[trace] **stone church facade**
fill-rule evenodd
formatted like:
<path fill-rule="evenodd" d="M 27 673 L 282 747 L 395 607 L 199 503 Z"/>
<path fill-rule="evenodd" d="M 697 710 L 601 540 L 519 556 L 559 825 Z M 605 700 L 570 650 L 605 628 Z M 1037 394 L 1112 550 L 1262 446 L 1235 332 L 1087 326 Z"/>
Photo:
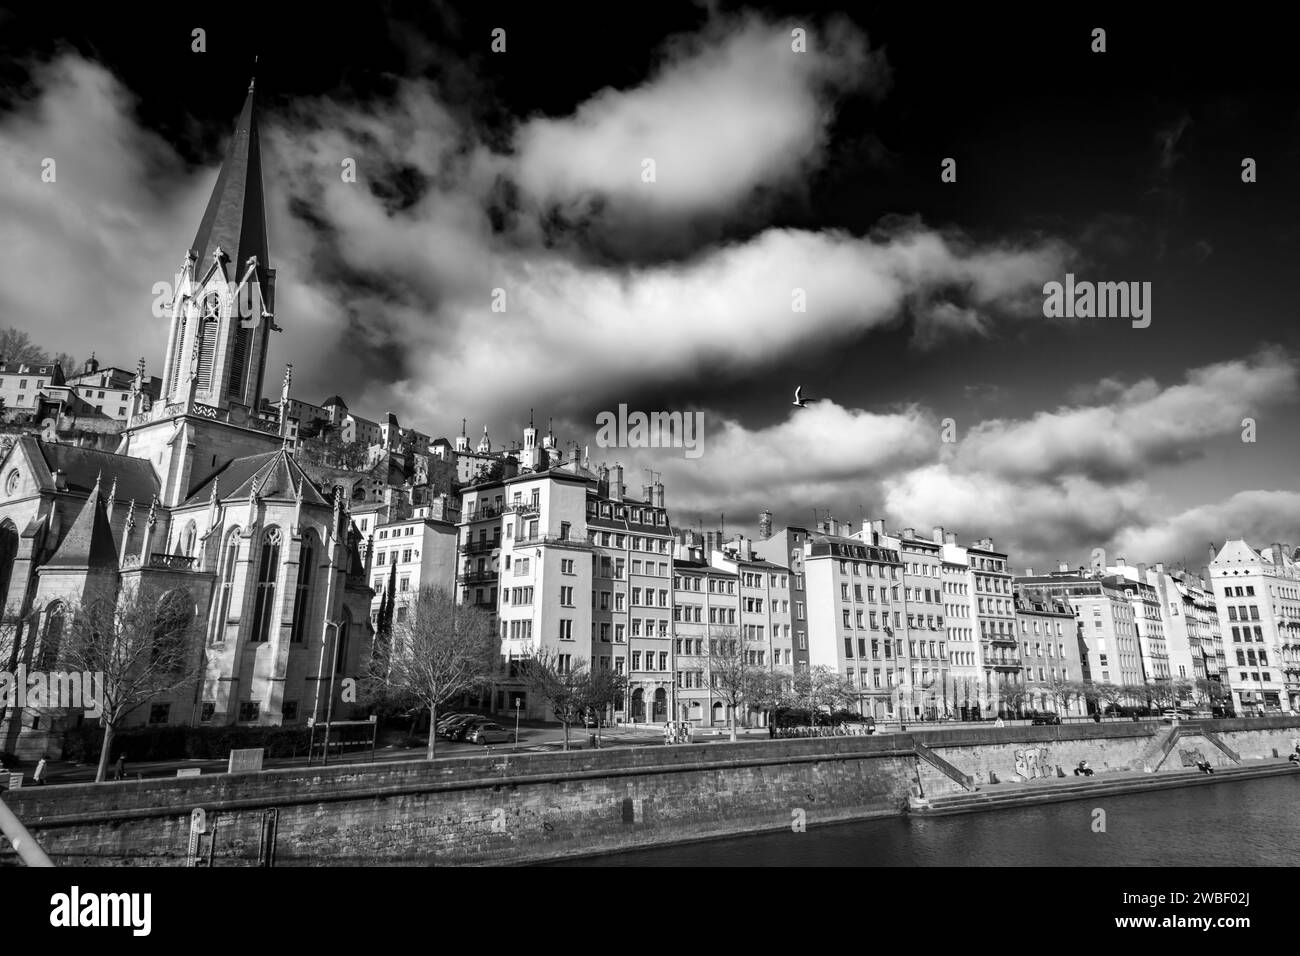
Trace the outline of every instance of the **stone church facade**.
<path fill-rule="evenodd" d="M 28 437 L 18 440 L 0 463 L 0 599 L 3 611 L 2 668 L 57 669 L 66 609 L 107 588 L 118 594 L 140 587 L 191 610 L 203 638 L 193 650 L 200 678 L 191 691 L 150 702 L 134 712 L 130 724 L 291 725 L 325 717 L 332 687 L 334 720 L 347 718 L 354 707 L 344 699 L 344 677 L 356 677 L 371 639 L 368 553 L 339 493 L 318 489 L 287 449 L 285 415 L 268 412 L 262 399 L 267 350 L 274 323 L 274 269 L 270 269 L 254 90 L 250 87 L 236 131 L 193 245 L 185 257 L 172 300 L 161 396 L 150 403 L 140 375 L 132 392 L 132 413 L 115 453 Z M 81 718 L 75 713 L 8 707 L 0 720 L 0 751 L 58 756 L 62 731 Z M 289 375 L 286 371 L 279 408 L 288 407 Z"/>

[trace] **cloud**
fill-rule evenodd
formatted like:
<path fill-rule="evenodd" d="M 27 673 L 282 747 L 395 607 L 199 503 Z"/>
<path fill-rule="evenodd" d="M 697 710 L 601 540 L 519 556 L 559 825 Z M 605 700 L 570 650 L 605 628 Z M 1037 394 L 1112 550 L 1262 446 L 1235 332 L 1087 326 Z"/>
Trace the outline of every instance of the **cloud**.
<path fill-rule="evenodd" d="M 1145 556 L 1129 559 L 1133 564 L 1140 560 L 1150 564 L 1160 561 L 1175 563 L 1185 560 L 1191 569 L 1202 567 L 1208 560 L 1208 550 L 1211 543 L 1221 548 L 1226 540 L 1240 538 L 1258 550 L 1276 541 L 1300 546 L 1300 493 L 1281 490 L 1249 490 L 1236 493 L 1223 500 L 1186 509 L 1159 521 L 1125 530 L 1116 537 L 1116 554 Z"/>
<path fill-rule="evenodd" d="M 828 138 L 836 97 L 853 90 L 883 91 L 889 74 L 882 54 L 869 50 L 865 36 L 847 20 L 833 21 L 820 30 L 808 23 L 800 24 L 810 33 L 807 53 L 792 50 L 791 23 L 774 23 L 754 17 L 714 18 L 701 33 L 677 37 L 667 44 L 661 64 L 645 81 L 629 89 L 602 89 L 564 118 L 535 117 L 522 124 L 514 136 L 511 174 L 529 201 L 572 218 L 585 215 L 595 207 L 626 222 L 639 215 L 664 216 L 729 213 L 759 187 L 798 179 L 820 163 Z M 642 180 L 643 159 L 654 160 L 656 177 L 652 184 Z"/>

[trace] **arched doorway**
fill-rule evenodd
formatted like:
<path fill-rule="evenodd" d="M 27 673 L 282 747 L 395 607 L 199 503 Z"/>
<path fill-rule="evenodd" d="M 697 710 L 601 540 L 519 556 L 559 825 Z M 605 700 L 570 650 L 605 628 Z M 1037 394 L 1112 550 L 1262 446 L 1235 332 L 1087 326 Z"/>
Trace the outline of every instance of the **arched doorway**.
<path fill-rule="evenodd" d="M 653 711 L 652 722 L 667 721 L 667 696 L 665 688 L 660 688 L 655 691 L 653 702 Z"/>
<path fill-rule="evenodd" d="M 711 721 L 712 725 L 719 725 L 725 722 L 725 709 L 722 702 L 715 702 L 712 706 L 712 717 Z"/>
<path fill-rule="evenodd" d="M 633 723 L 641 723 L 645 722 L 645 707 L 644 692 L 642 688 L 637 688 L 632 695 L 632 709 L 631 714 Z"/>

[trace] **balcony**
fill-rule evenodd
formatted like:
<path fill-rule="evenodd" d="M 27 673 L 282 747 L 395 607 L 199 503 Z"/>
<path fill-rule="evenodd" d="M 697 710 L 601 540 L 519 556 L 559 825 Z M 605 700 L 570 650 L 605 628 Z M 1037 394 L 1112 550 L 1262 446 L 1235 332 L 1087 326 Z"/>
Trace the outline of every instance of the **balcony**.
<path fill-rule="evenodd" d="M 531 547 L 545 544 L 550 545 L 562 545 L 585 549 L 590 549 L 594 546 L 587 539 L 570 535 L 566 537 L 557 533 L 553 534 L 549 533 L 525 539 L 516 539 L 515 548 L 526 547 Z"/>
<path fill-rule="evenodd" d="M 493 583 L 499 579 L 499 572 L 495 570 L 486 570 L 484 571 L 465 572 L 460 577 L 460 581 L 466 585 L 472 585 Z"/>
<path fill-rule="evenodd" d="M 469 522 L 479 520 L 484 520 L 497 517 L 505 510 L 491 505 L 481 505 L 478 507 L 464 512 L 462 516 L 462 521 Z"/>
<path fill-rule="evenodd" d="M 194 571 L 198 569 L 199 560 L 197 556 L 190 556 L 177 554 L 151 553 L 148 567 L 155 569 Z"/>
<path fill-rule="evenodd" d="M 490 552 L 500 546 L 500 541 L 496 539 L 490 540 L 481 540 L 473 541 L 463 544 L 461 548 L 462 553 L 470 554 Z"/>
<path fill-rule="evenodd" d="M 523 501 L 519 502 L 511 502 L 502 508 L 502 513 L 513 513 L 521 516 L 538 515 L 540 512 L 540 502 L 528 501 Z"/>

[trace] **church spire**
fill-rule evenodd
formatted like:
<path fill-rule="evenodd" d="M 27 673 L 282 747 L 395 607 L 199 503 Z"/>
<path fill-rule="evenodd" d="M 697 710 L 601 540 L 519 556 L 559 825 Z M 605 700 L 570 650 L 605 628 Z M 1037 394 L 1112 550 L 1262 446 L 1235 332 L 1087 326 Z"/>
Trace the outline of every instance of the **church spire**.
<path fill-rule="evenodd" d="M 196 257 L 197 280 L 201 282 L 218 248 L 231 260 L 231 266 L 226 273 L 229 280 L 238 282 L 244 276 L 249 258 L 256 257 L 260 280 L 265 288 L 269 284 L 267 271 L 270 267 L 255 92 L 251 83 L 225 159 L 193 244 L 192 251 Z"/>

